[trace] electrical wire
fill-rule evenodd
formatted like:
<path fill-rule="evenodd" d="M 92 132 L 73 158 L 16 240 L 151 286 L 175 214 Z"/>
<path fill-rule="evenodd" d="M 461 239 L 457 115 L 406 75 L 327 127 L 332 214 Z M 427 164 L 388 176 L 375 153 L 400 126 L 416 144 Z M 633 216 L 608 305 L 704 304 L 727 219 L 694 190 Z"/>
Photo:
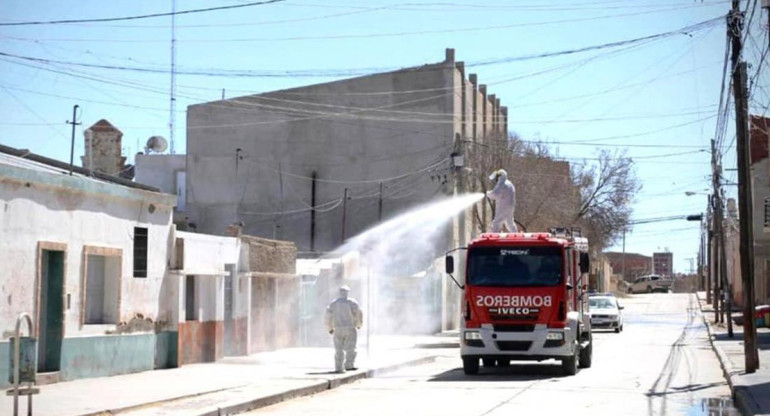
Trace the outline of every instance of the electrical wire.
<path fill-rule="evenodd" d="M 212 7 L 207 8 L 186 10 L 171 12 L 129 16 L 85 19 L 73 19 L 63 20 L 41 21 L 5 22 L 0 22 L 0 26 L 22 26 L 45 25 L 70 24 L 77 23 L 94 23 L 133 20 L 191 14 L 243 8 L 266 5 L 283 2 L 287 0 L 265 0 L 263 1 L 232 5 Z"/>
<path fill-rule="evenodd" d="M 721 22 L 723 17 L 708 20 L 678 29 L 637 38 L 567 50 L 490 59 L 466 63 L 466 67 L 480 67 L 514 62 L 518 62 L 569 55 L 654 41 L 682 34 L 689 34 L 706 29 Z M 242 70 L 221 70 L 217 72 L 211 71 L 183 69 L 179 68 L 175 73 L 183 75 L 222 76 L 245 77 L 278 77 L 339 76 L 366 73 L 371 73 L 374 68 L 365 69 L 331 70 L 266 71 Z M 154 73 L 169 73 L 170 69 L 145 67 L 93 64 L 81 62 L 53 60 L 4 52 L 0 52 L 0 56 L 34 62 L 46 63 L 102 69 Z M 378 68 L 377 72 L 392 70 L 398 70 L 398 68 Z M 418 67 L 410 70 L 417 71 L 424 71 L 425 67 Z M 444 69 L 444 64 L 438 64 L 436 69 Z"/>

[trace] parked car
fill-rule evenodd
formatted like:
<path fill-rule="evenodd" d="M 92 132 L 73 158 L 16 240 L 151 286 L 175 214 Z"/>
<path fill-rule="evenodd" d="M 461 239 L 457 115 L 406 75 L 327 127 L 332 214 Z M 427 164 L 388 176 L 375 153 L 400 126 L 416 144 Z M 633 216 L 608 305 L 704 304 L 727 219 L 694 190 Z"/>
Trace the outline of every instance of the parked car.
<path fill-rule="evenodd" d="M 628 286 L 628 293 L 640 293 L 644 292 L 648 293 L 657 292 L 668 292 L 673 286 L 673 281 L 669 278 L 658 275 L 646 275 L 638 278 Z"/>
<path fill-rule="evenodd" d="M 624 327 L 623 316 L 622 311 L 624 307 L 620 305 L 616 297 L 612 296 L 600 295 L 602 296 L 589 296 L 589 312 L 592 329 L 606 328 L 614 329 L 617 334 L 622 331 Z"/>

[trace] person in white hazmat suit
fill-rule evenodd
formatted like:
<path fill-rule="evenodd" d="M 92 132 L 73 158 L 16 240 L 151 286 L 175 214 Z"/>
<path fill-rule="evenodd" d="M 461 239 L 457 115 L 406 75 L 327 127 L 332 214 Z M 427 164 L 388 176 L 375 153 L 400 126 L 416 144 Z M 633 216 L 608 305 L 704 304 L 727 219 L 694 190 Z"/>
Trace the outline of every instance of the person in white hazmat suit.
<path fill-rule="evenodd" d="M 358 303 L 353 299 L 348 297 L 350 290 L 348 286 L 344 285 L 339 288 L 339 297 L 330 303 L 326 310 L 325 319 L 326 330 L 333 335 L 333 339 L 335 350 L 335 370 L 338 374 L 343 372 L 343 359 L 344 361 L 344 370 L 356 370 L 354 363 L 356 356 L 357 331 L 362 326 L 363 320 L 363 315 Z"/>
<path fill-rule="evenodd" d="M 508 180 L 507 172 L 503 169 L 498 169 L 490 175 L 489 179 L 496 182 L 495 186 L 492 190 L 487 192 L 487 196 L 496 201 L 495 217 L 493 218 L 491 231 L 496 233 L 501 232 L 504 224 L 509 232 L 519 232 L 514 220 L 515 198 L 515 188 L 511 181 Z"/>

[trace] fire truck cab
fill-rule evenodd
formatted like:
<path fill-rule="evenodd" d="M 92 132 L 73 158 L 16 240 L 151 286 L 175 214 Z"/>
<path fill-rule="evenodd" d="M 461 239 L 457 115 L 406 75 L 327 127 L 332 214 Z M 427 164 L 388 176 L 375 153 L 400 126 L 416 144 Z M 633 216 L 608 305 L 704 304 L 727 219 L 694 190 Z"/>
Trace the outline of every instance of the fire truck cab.
<path fill-rule="evenodd" d="M 460 333 L 461 355 L 465 374 L 478 374 L 480 361 L 486 366 L 508 366 L 511 360 L 559 360 L 564 372 L 569 375 L 577 374 L 578 368 L 590 368 L 592 357 L 592 339 L 586 292 L 589 264 L 587 239 L 580 236 L 578 230 L 552 228 L 546 233 L 486 233 L 471 242 L 464 253 L 465 284 L 460 286 L 463 290 L 463 314 Z M 454 271 L 454 256 L 449 253 L 446 257 L 446 271 L 451 276 Z"/>

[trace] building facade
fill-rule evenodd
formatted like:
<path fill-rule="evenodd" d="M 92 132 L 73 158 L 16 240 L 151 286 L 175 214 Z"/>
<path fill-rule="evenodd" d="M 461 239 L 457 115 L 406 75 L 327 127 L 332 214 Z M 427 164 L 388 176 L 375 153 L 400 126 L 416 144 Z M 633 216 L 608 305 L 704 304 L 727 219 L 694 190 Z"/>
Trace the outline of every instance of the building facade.
<path fill-rule="evenodd" d="M 219 234 L 230 224 L 241 223 L 246 234 L 294 241 L 301 252 L 326 252 L 376 223 L 437 197 L 463 192 L 463 151 L 467 141 L 481 141 L 483 137 L 507 133 L 507 110 L 494 95 L 488 95 L 484 85 L 478 85 L 476 75 L 466 76 L 463 63 L 454 61 L 454 50 L 449 49 L 443 62 L 391 72 L 268 93 L 193 105 L 188 108 L 187 130 L 186 215 L 199 231 Z M 455 234 L 457 238 L 468 239 L 470 217 L 457 220 Z M 454 238 L 447 230 L 447 240 Z"/>
<path fill-rule="evenodd" d="M 76 167 L 70 176 L 68 164 L 0 145 L 0 255 L 0 294 L 6 306 L 0 309 L 0 356 L 8 357 L 16 321 L 23 312 L 30 315 L 35 327 L 32 335 L 38 340 L 38 380 L 47 382 L 114 375 L 214 361 L 226 355 L 241 355 L 298 344 L 298 326 L 275 327 L 275 321 L 299 323 L 299 307 L 286 299 L 299 299 L 299 277 L 295 275 L 296 248 L 292 243 L 260 240 L 229 230 L 229 236 L 218 236 L 178 231 L 171 218 L 177 195 L 163 193 L 159 189 Z M 8 360 L 0 360 L 0 386 L 6 386 L 10 369 Z"/>
<path fill-rule="evenodd" d="M 768 143 L 770 139 L 770 117 L 750 116 L 750 171 L 753 202 L 752 206 L 753 212 L 752 224 L 754 244 L 754 296 L 756 305 L 767 304 L 770 300 L 770 158 L 768 158 Z M 734 286 L 742 287 L 737 281 L 741 279 L 740 268 L 738 268 L 738 273 L 731 277 L 735 281 Z M 735 303 L 743 303 L 742 293 L 734 292 Z"/>
<path fill-rule="evenodd" d="M 143 371 L 167 365 L 172 328 L 165 325 L 170 319 L 169 308 L 161 294 L 171 289 L 164 278 L 167 272 L 167 254 L 173 243 L 169 238 L 174 197 L 150 188 L 124 181 L 112 182 L 91 177 L 82 169 L 71 175 L 66 174 L 69 166 L 2 146 L 0 150 L 0 223 L 3 237 L 0 241 L 0 296 L 8 302 L 0 311 L 3 337 L 0 341 L 0 356 L 8 356 L 9 338 L 19 315 L 24 312 L 32 315 L 38 342 L 38 371 L 63 380 Z M 7 381 L 8 360 L 0 360 L 0 383 Z"/>
<path fill-rule="evenodd" d="M 669 252 L 654 252 L 652 258 L 653 274 L 669 277 L 673 277 L 673 253 Z"/>

